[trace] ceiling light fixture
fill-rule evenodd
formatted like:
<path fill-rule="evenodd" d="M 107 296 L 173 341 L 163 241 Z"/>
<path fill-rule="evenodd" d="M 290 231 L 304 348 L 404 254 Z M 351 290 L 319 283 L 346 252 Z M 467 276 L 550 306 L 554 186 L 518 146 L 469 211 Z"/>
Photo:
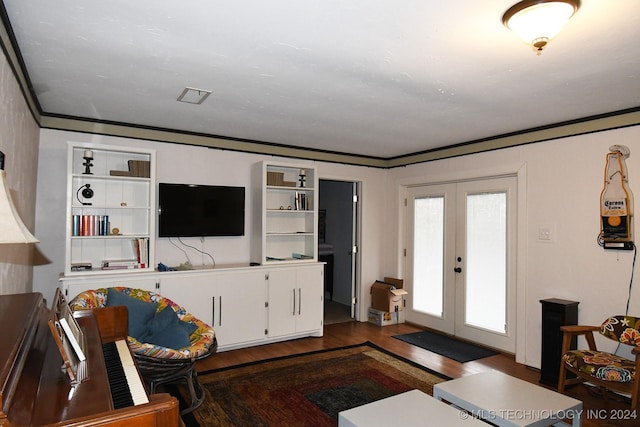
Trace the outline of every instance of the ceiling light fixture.
<path fill-rule="evenodd" d="M 12 201 L 9 189 L 6 180 L 6 174 L 4 168 L 4 153 L 0 152 L 0 240 L 0 244 L 27 243 L 37 243 L 39 242 L 31 233 L 23 223 Z"/>
<path fill-rule="evenodd" d="M 528 44 L 532 45 L 539 55 L 548 42 L 559 33 L 564 24 L 573 16 L 580 6 L 580 0 L 523 0 L 509 8 L 504 14 L 502 18 L 503 24 L 514 32 L 523 40 Z"/>
<path fill-rule="evenodd" d="M 186 87 L 181 94 L 177 99 L 177 101 L 188 103 L 197 104 L 201 104 L 212 92 L 208 90 Z"/>

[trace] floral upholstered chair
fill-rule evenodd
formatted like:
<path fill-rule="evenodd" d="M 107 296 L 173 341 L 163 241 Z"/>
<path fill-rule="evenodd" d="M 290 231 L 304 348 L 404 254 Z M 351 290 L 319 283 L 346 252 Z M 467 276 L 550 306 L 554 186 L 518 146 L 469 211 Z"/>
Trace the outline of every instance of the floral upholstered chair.
<path fill-rule="evenodd" d="M 190 406 L 180 412 L 184 414 L 193 411 L 201 404 L 204 398 L 204 391 L 197 377 L 195 362 L 216 352 L 217 344 L 214 329 L 191 314 L 184 308 L 154 292 L 124 287 L 114 287 L 85 291 L 76 296 L 69 304 L 72 311 L 97 309 L 117 305 L 125 305 L 128 310 L 128 345 L 136 360 L 138 367 L 150 394 L 154 393 L 157 386 L 161 384 L 185 381 L 191 397 Z"/>
<path fill-rule="evenodd" d="M 565 385 L 588 381 L 609 390 L 631 394 L 631 409 L 637 409 L 640 387 L 640 375 L 637 374 L 640 369 L 640 318 L 620 315 L 608 318 L 600 327 L 594 326 L 582 326 L 578 325 L 562 326 L 563 336 L 562 358 L 559 375 L 558 390 L 560 394 L 564 392 Z M 631 347 L 632 354 L 636 357 L 632 360 L 611 353 L 597 350 L 593 332 L 598 330 L 601 335 Z M 572 338 L 578 335 L 584 335 L 588 344 L 589 350 L 570 350 Z M 567 371 L 575 374 L 578 378 L 566 379 Z"/>

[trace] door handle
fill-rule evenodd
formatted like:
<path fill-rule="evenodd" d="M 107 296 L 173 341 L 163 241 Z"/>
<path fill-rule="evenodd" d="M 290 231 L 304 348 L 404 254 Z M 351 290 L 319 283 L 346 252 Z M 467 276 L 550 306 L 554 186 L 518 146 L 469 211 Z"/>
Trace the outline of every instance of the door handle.
<path fill-rule="evenodd" d="M 454 272 L 459 273 L 463 272 L 462 271 L 462 268 L 460 267 L 455 267 L 454 270 Z"/>

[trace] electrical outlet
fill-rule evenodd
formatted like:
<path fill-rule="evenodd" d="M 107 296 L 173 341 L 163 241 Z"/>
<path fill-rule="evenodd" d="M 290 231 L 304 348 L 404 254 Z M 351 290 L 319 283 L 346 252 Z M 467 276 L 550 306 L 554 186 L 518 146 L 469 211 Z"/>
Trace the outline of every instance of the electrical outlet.
<path fill-rule="evenodd" d="M 552 239 L 552 233 L 550 228 L 548 227 L 541 227 L 539 228 L 538 229 L 538 240 L 541 241 L 551 241 Z"/>

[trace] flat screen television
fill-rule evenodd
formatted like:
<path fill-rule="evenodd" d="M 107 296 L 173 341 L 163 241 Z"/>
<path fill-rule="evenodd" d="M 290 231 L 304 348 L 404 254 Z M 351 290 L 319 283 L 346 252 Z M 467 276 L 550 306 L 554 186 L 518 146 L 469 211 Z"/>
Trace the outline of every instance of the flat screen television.
<path fill-rule="evenodd" d="M 243 236 L 245 228 L 245 187 L 199 185 L 168 183 L 159 183 L 158 200 L 158 237 L 195 237 L 218 236 Z"/>

